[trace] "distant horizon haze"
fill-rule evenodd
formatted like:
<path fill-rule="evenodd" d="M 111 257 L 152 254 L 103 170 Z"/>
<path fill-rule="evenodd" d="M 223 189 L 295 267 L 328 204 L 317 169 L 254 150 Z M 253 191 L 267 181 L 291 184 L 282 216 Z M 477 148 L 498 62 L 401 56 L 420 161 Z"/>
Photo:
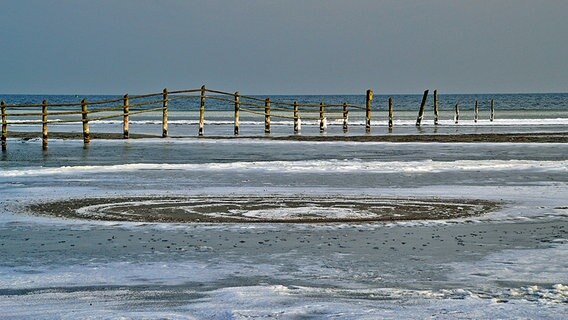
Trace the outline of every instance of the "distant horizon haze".
<path fill-rule="evenodd" d="M 420 94 L 425 90 L 438 90 L 440 94 L 496 94 L 567 93 L 568 87 L 568 42 L 563 40 L 568 29 L 568 1 L 492 0 L 468 1 L 436 0 L 429 1 L 317 0 L 306 1 L 216 0 L 206 1 L 146 0 L 92 1 L 82 0 L 23 0 L 1 2 L 0 19 L 4 27 L 0 29 L 0 94 L 77 95 L 115 95 L 160 92 L 165 86 L 172 90 L 197 88 L 204 84 L 210 88 L 251 95 L 311 95 L 364 94 L 368 88 L 381 95 Z"/>
<path fill-rule="evenodd" d="M 125 94 L 134 95 L 143 94 L 158 93 L 163 92 L 160 90 L 156 90 L 152 91 L 142 92 L 136 91 L 132 92 L 102 93 L 8 93 L 0 92 L 0 96 L 76 96 L 80 97 L 87 96 L 121 96 Z M 320 93 L 316 92 L 310 93 L 280 93 L 276 94 L 268 93 L 251 93 L 239 91 L 241 95 L 254 96 L 338 96 L 365 96 L 367 88 L 358 93 Z M 568 94 L 568 91 L 564 92 L 444 92 L 437 88 L 439 96 L 448 95 L 533 95 Z M 425 89 L 419 92 L 398 93 L 380 92 L 372 88 L 368 88 L 373 90 L 374 96 L 404 96 L 413 95 L 422 96 Z M 198 89 L 197 88 L 167 88 L 170 90 Z M 225 88 L 214 88 L 206 87 L 210 89 L 223 91 Z M 429 95 L 433 95 L 434 89 L 429 89 Z"/>

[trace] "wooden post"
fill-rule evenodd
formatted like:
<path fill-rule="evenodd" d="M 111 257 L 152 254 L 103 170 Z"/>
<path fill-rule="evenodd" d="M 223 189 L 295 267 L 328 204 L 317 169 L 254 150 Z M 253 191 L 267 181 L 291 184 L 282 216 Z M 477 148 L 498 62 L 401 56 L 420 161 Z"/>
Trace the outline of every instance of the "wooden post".
<path fill-rule="evenodd" d="M 296 102 L 295 100 L 293 104 L 294 130 L 294 134 L 298 134 L 301 128 L 298 104 L 297 100 Z"/>
<path fill-rule="evenodd" d="M 271 131 L 270 126 L 270 98 L 266 98 L 265 101 L 265 134 L 270 134 Z"/>
<path fill-rule="evenodd" d="M 47 119 L 48 115 L 47 102 L 48 101 L 44 100 L 42 102 L 42 148 L 43 150 L 47 150 L 48 146 L 48 126 Z"/>
<path fill-rule="evenodd" d="M 128 140 L 129 136 L 129 96 L 130 95 L 126 94 L 123 97 L 123 138 Z"/>
<path fill-rule="evenodd" d="M 6 105 L 4 101 L 1 101 L 0 104 L 1 113 L 2 127 L 1 139 L 2 151 L 6 151 L 7 149 L 7 120 Z"/>
<path fill-rule="evenodd" d="M 421 122 L 423 118 L 424 114 L 424 110 L 428 95 L 429 90 L 425 90 L 423 96 L 419 111 L 417 120 L 416 125 L 417 127 L 421 126 Z"/>
<path fill-rule="evenodd" d="M 459 120 L 459 103 L 456 103 L 455 108 L 455 114 L 454 118 L 455 124 L 458 124 Z"/>
<path fill-rule="evenodd" d="M 495 100 L 491 99 L 490 110 L 490 121 L 492 122 L 494 119 L 494 101 Z"/>
<path fill-rule="evenodd" d="M 474 122 L 477 123 L 478 121 L 479 108 L 478 107 L 478 100 L 475 100 L 474 115 Z"/>
<path fill-rule="evenodd" d="M 349 112 L 347 103 L 344 102 L 343 105 L 343 132 L 346 133 L 348 132 L 348 116 Z"/>
<path fill-rule="evenodd" d="M 438 94 L 437 90 L 434 90 L 434 125 L 438 125 L 439 119 L 438 114 L 439 116 L 438 99 Z"/>
<path fill-rule="evenodd" d="M 393 127 L 393 106 L 392 97 L 389 97 L 389 115 L 388 126 L 391 131 Z"/>
<path fill-rule="evenodd" d="M 323 102 L 321 102 L 320 105 L 319 116 L 320 114 L 320 133 L 322 133 L 325 131 L 326 125 L 326 120 L 324 114 L 324 110 L 325 106 Z"/>
<path fill-rule="evenodd" d="M 164 138 L 168 136 L 168 92 L 167 88 L 163 88 L 163 112 L 162 131 L 162 137 Z"/>
<path fill-rule="evenodd" d="M 90 142 L 90 135 L 88 119 L 88 107 L 86 99 L 81 100 L 82 114 L 83 133 L 84 143 L 85 144 L 89 144 Z"/>
<path fill-rule="evenodd" d="M 204 122 L 205 102 L 205 87 L 204 84 L 201 88 L 200 95 L 200 107 L 199 126 L 199 130 L 198 134 L 199 136 L 203 136 L 204 134 Z"/>
<path fill-rule="evenodd" d="M 366 133 L 370 133 L 371 129 L 371 102 L 373 98 L 373 92 L 370 88 L 366 93 Z"/>
<path fill-rule="evenodd" d="M 234 109 L 235 107 L 234 114 L 234 135 L 239 135 L 239 123 L 240 103 L 240 95 L 238 91 L 234 93 Z"/>

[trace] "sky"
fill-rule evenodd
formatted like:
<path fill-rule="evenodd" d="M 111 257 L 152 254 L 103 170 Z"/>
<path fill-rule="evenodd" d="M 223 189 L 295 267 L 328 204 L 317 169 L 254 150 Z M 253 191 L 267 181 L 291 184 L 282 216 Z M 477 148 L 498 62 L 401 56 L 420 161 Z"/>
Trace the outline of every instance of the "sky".
<path fill-rule="evenodd" d="M 427 89 L 437 89 L 442 93 L 481 93 L 568 92 L 568 0 L 384 0 L 285 0 L 218 0 L 196 1 L 170 0 L 0 0 L 0 94 L 114 94 L 159 92 L 165 87 L 171 90 L 198 88 L 203 84 L 210 88 L 246 94 L 363 94 L 369 87 L 377 93 L 419 93 Z"/>

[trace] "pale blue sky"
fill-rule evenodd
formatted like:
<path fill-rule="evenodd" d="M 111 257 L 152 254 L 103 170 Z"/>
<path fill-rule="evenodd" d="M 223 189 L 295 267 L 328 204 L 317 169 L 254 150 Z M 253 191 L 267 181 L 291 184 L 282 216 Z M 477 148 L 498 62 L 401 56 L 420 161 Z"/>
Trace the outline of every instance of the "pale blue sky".
<path fill-rule="evenodd" d="M 165 87 L 172 89 L 194 88 L 206 83 L 208 87 L 251 94 L 362 93 L 368 87 L 380 93 L 418 93 L 429 88 L 448 93 L 505 92 L 568 92 L 568 0 L 493 0 L 373 1 L 369 0 L 333 1 L 289 0 L 285 1 L 235 0 L 182 1 L 118 0 L 113 1 L 73 0 L 0 0 L 0 93 L 79 94 L 110 94 L 156 92 Z"/>

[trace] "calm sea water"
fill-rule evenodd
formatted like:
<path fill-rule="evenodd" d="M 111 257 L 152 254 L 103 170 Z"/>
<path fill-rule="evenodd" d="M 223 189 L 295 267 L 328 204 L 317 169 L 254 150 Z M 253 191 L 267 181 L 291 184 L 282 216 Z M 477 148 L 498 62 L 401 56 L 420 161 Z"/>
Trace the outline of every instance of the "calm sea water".
<path fill-rule="evenodd" d="M 452 110 L 457 102 L 462 108 L 473 109 L 474 104 L 477 99 L 481 109 L 488 109 L 490 100 L 493 99 L 498 110 L 523 111 L 527 110 L 542 111 L 568 111 L 568 93 L 536 93 L 532 94 L 439 94 L 439 110 Z M 39 104 L 45 99 L 51 104 L 64 103 L 79 103 L 84 98 L 91 102 L 119 99 L 123 96 L 115 95 L 88 95 L 84 96 L 72 95 L 12 95 L 0 94 L 0 99 L 9 104 Z M 364 106 L 365 102 L 365 95 L 269 95 L 252 97 L 262 99 L 269 97 L 273 101 L 280 101 L 316 104 L 323 102 L 327 104 L 340 104 L 345 103 Z M 418 111 L 422 98 L 422 94 L 401 94 L 389 95 L 375 94 L 372 104 L 374 110 L 380 110 L 388 107 L 388 98 L 392 97 L 394 102 L 395 110 L 406 111 Z M 189 100 L 181 99 L 170 101 L 169 106 L 172 111 L 190 111 L 199 109 L 198 99 Z M 206 105 L 208 110 L 232 110 L 232 103 L 208 99 Z M 433 105 L 433 92 L 430 91 L 427 103 L 428 107 Z M 144 101 L 160 99 L 161 96 L 139 100 Z"/>

